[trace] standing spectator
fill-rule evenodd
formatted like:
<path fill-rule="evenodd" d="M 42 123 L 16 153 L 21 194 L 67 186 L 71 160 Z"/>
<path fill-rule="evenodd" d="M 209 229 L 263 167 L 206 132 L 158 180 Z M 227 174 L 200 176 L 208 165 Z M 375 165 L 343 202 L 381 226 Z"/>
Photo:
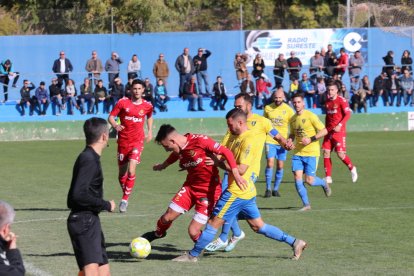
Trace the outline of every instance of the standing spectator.
<path fill-rule="evenodd" d="M 361 78 L 361 72 L 365 62 L 364 59 L 359 50 L 355 52 L 353 56 L 350 57 L 349 62 L 349 74 L 350 78 L 354 77 L 358 77 Z"/>
<path fill-rule="evenodd" d="M 237 53 L 235 57 L 234 63 L 234 67 L 236 71 L 236 75 L 239 85 L 241 85 L 241 84 L 247 77 L 249 75 L 247 69 L 247 64 L 249 60 L 249 56 L 248 55 L 244 55 L 240 53 Z"/>
<path fill-rule="evenodd" d="M 386 84 L 386 89 L 388 92 L 389 99 L 390 103 L 390 106 L 393 106 L 394 104 L 395 99 L 397 99 L 396 101 L 396 105 L 398 108 L 401 104 L 401 91 L 399 81 L 397 78 L 397 74 L 395 73 L 394 72 L 391 76 L 391 78 L 387 79 Z"/>
<path fill-rule="evenodd" d="M 362 79 L 362 87 L 365 91 L 366 97 L 366 102 L 368 102 L 370 108 L 374 106 L 374 97 L 373 92 L 371 88 L 369 79 L 367 75 L 365 75 Z"/>
<path fill-rule="evenodd" d="M 395 64 L 393 59 L 394 55 L 394 52 L 392 51 L 388 51 L 386 56 L 383 57 L 383 58 L 385 65 L 383 68 L 383 72 L 386 72 L 389 79 L 390 79 L 395 69 Z"/>
<path fill-rule="evenodd" d="M 63 106 L 63 100 L 62 89 L 59 87 L 57 78 L 53 78 L 51 81 L 51 83 L 49 86 L 49 94 L 51 99 L 52 105 L 52 110 L 53 108 L 53 104 L 56 109 L 57 106 L 57 109 L 55 111 L 55 115 L 57 116 L 61 115 L 61 111 Z"/>
<path fill-rule="evenodd" d="M 95 101 L 95 105 L 96 111 L 95 109 L 95 114 L 99 114 L 99 103 L 103 103 L 103 113 L 107 112 L 106 111 L 106 107 L 107 97 L 108 93 L 106 88 L 103 84 L 103 82 L 102 80 L 98 80 L 98 82 L 94 89 Z"/>
<path fill-rule="evenodd" d="M 275 87 L 276 89 L 282 86 L 282 82 L 283 84 L 285 70 L 288 66 L 286 59 L 284 58 L 284 54 L 280 53 L 279 52 L 278 58 L 274 60 L 276 61 L 275 62 L 273 71 L 275 83 Z"/>
<path fill-rule="evenodd" d="M 46 115 L 47 110 L 50 103 L 50 97 L 48 92 L 46 88 L 45 87 L 45 82 L 43 81 L 41 81 L 39 86 L 35 91 L 35 96 L 36 102 L 35 104 L 39 111 L 39 115 Z"/>
<path fill-rule="evenodd" d="M 19 104 L 21 108 L 21 115 L 24 116 L 25 116 L 25 107 L 29 107 L 29 115 L 32 116 L 33 114 L 34 106 L 33 99 L 30 94 L 30 91 L 34 89 L 36 89 L 35 88 L 34 84 L 27 80 L 24 80 L 23 82 L 23 86 L 20 90 L 21 99 Z"/>
<path fill-rule="evenodd" d="M 58 84 L 61 89 L 64 81 L 66 86 L 69 79 L 69 72 L 73 72 L 73 67 L 69 59 L 65 57 L 65 52 L 61 50 L 59 55 L 60 55 L 59 59 L 56 59 L 53 64 L 52 70 L 56 75 L 58 80 Z"/>
<path fill-rule="evenodd" d="M 86 115 L 86 110 L 88 110 L 87 113 L 92 115 L 95 102 L 95 98 L 92 91 L 91 81 L 89 78 L 85 78 L 83 83 L 80 87 L 80 94 L 79 96 L 81 113 Z"/>
<path fill-rule="evenodd" d="M 10 80 L 14 80 L 13 81 L 12 87 L 16 88 L 17 86 L 17 82 L 19 78 L 19 72 L 14 72 L 13 64 L 12 63 L 10 59 L 7 59 L 1 63 L 0 66 L 0 81 L 3 85 L 4 98 L 3 102 L 7 102 L 8 100 L 8 88 Z"/>
<path fill-rule="evenodd" d="M 347 53 L 345 52 L 345 48 L 341 48 L 340 51 L 340 56 L 339 56 L 337 65 L 335 70 L 338 75 L 341 80 L 346 71 L 348 66 L 349 61 L 348 63 L 349 58 Z"/>
<path fill-rule="evenodd" d="M 164 86 L 167 87 L 167 82 L 169 75 L 169 70 L 168 63 L 165 61 L 163 52 L 159 54 L 159 58 L 154 64 L 153 69 L 153 73 L 155 77 L 156 81 L 157 81 L 162 78 Z"/>
<path fill-rule="evenodd" d="M 136 54 L 134 54 L 128 64 L 127 73 L 128 71 L 128 79 L 133 78 L 131 79 L 135 79 L 137 78 L 141 79 L 141 63 Z"/>
<path fill-rule="evenodd" d="M 107 106 L 106 108 L 108 112 L 112 109 L 111 108 L 115 106 L 119 99 L 123 98 L 124 96 L 124 85 L 122 84 L 122 80 L 118 77 L 114 79 L 114 82 L 107 96 L 106 105 Z"/>
<path fill-rule="evenodd" d="M 411 97 L 411 106 L 414 106 L 414 92 L 413 94 L 414 83 L 413 79 L 408 70 L 409 69 L 405 69 L 403 72 L 403 76 L 401 77 L 400 82 L 401 91 L 403 99 L 404 104 L 406 107 L 409 103 Z"/>
<path fill-rule="evenodd" d="M 404 72 L 404 70 L 408 70 L 411 74 L 412 72 L 412 59 L 410 55 L 410 51 L 406 50 L 405 50 L 401 58 L 401 66 L 402 64 L 401 72 Z"/>
<path fill-rule="evenodd" d="M 214 110 L 218 110 L 219 107 L 220 109 L 221 110 L 225 110 L 225 106 L 227 102 L 228 98 L 226 94 L 226 89 L 224 83 L 222 82 L 222 78 L 221 76 L 217 76 L 216 81 L 213 86 L 214 99 L 215 101 L 213 107 Z"/>
<path fill-rule="evenodd" d="M 146 78 L 144 82 L 145 84 L 145 86 L 144 91 L 142 97 L 143 98 L 147 101 L 151 103 L 153 107 L 153 114 L 156 114 L 155 108 L 154 95 L 154 88 L 149 79 L 150 78 Z"/>
<path fill-rule="evenodd" d="M 263 109 L 267 104 L 267 96 L 271 94 L 270 93 L 267 87 L 271 87 L 273 85 L 269 81 L 263 73 L 256 81 L 256 90 L 255 105 L 256 109 Z"/>
<path fill-rule="evenodd" d="M 203 95 L 202 90 L 202 82 L 204 81 L 205 88 L 205 92 L 204 96 L 209 97 L 210 95 L 210 91 L 208 77 L 207 69 L 208 65 L 207 62 L 207 58 L 212 54 L 209 50 L 201 48 L 198 49 L 198 54 L 193 58 L 195 71 L 197 78 L 198 89 L 199 95 Z"/>
<path fill-rule="evenodd" d="M 167 112 L 168 110 L 168 108 L 166 104 L 169 100 L 167 89 L 163 82 L 163 79 L 159 78 L 161 79 L 158 79 L 157 84 L 154 89 L 155 98 L 155 102 L 156 104 L 159 108 L 161 112 Z M 155 113 L 155 108 L 154 111 Z"/>
<path fill-rule="evenodd" d="M 321 55 L 319 51 L 315 51 L 315 55 L 310 59 L 310 66 L 309 70 L 310 74 L 310 79 L 312 79 L 315 83 L 315 80 L 319 77 L 323 77 L 324 62 L 324 58 Z"/>
<path fill-rule="evenodd" d="M 334 69 L 336 65 L 337 61 L 337 58 L 335 53 L 331 44 L 328 44 L 327 48 L 328 48 L 324 57 L 324 59 L 325 73 L 330 77 L 332 77 L 334 73 Z"/>
<path fill-rule="evenodd" d="M 105 64 L 105 69 L 107 73 L 108 71 L 108 86 L 111 87 L 115 78 L 119 77 L 120 68 L 120 64 L 124 63 L 120 56 L 116 52 L 112 52 L 111 54 L 111 58 L 107 60 Z"/>
<path fill-rule="evenodd" d="M 388 92 L 386 88 L 387 73 L 386 72 L 382 72 L 379 76 L 375 78 L 373 88 L 373 94 L 374 98 L 373 102 L 374 106 L 377 106 L 377 104 L 379 97 L 382 97 L 384 106 L 388 106 L 389 105 L 388 96 Z"/>
<path fill-rule="evenodd" d="M 79 269 L 78 275 L 110 275 L 110 271 L 107 253 L 105 247 L 105 241 L 100 222 L 99 214 L 102 211 L 114 212 L 115 208 L 115 201 L 107 201 L 103 199 L 103 176 L 100 158 L 104 149 L 107 147 L 109 139 L 109 130 L 105 119 L 93 117 L 85 121 L 83 128 L 86 140 L 86 147 L 78 156 L 74 165 L 71 183 L 67 198 L 67 206 L 71 211 L 67 220 L 67 227 Z"/>
<path fill-rule="evenodd" d="M 99 59 L 97 53 L 94 49 L 94 51 L 92 51 L 92 56 L 87 62 L 85 68 L 86 71 L 89 72 L 88 75 L 90 79 L 94 78 L 94 83 L 96 86 L 97 81 L 101 78 L 101 74 L 103 70 L 103 66 L 102 62 L 100 58 Z"/>
<path fill-rule="evenodd" d="M 187 82 L 185 86 L 183 97 L 184 99 L 188 99 L 189 101 L 189 107 L 190 107 L 189 111 L 196 111 L 195 106 L 196 101 L 197 101 L 198 107 L 198 111 L 205 111 L 202 106 L 202 97 L 196 93 L 198 93 L 196 82 L 196 78 L 194 77 L 195 76 L 191 77 L 190 82 Z"/>
<path fill-rule="evenodd" d="M 300 59 L 295 56 L 295 52 L 293 51 L 291 51 L 290 56 L 291 57 L 287 59 L 288 68 L 287 70 L 289 74 L 290 78 L 290 80 L 297 79 L 299 79 L 299 73 L 302 67 L 302 63 Z"/>
<path fill-rule="evenodd" d="M 25 270 L 21 254 L 16 244 L 17 240 L 17 235 L 13 232 L 11 232 L 11 224 L 14 222 L 15 212 L 12 206 L 5 202 L 0 200 L 0 266 L 0 275 L 5 275 L 16 276 L 25 275 Z"/>
<path fill-rule="evenodd" d="M 255 93 L 255 87 L 253 81 L 251 80 L 251 76 L 249 73 L 244 81 L 241 83 L 240 90 L 241 93 L 246 93 L 250 95 L 252 97 L 254 97 Z"/>
<path fill-rule="evenodd" d="M 320 77 L 317 78 L 316 91 L 316 99 L 317 107 L 321 107 L 323 112 L 325 110 L 324 106 L 326 101 L 326 91 L 327 91 L 325 82 L 324 78 Z"/>
<path fill-rule="evenodd" d="M 254 60 L 253 61 L 253 69 L 252 74 L 255 79 L 257 79 L 261 77 L 261 76 L 264 72 L 265 65 L 264 61 L 261 56 L 261 54 L 256 54 L 256 56 Z"/>
<path fill-rule="evenodd" d="M 79 105 L 77 103 L 77 89 L 76 89 L 74 81 L 71 79 L 69 79 L 67 83 L 67 85 L 65 89 L 66 91 L 66 100 L 68 111 L 70 115 L 74 115 L 74 108 L 79 109 Z"/>
<path fill-rule="evenodd" d="M 175 67 L 179 74 L 179 96 L 181 99 L 184 95 L 185 91 L 184 92 L 185 85 L 186 83 L 190 83 L 191 78 L 194 72 L 194 64 L 192 58 L 189 54 L 189 48 L 184 48 L 183 53 L 177 57 L 175 64 Z"/>
<path fill-rule="evenodd" d="M 299 91 L 303 93 L 306 100 L 307 106 L 309 108 L 316 108 L 316 93 L 314 85 L 310 79 L 308 77 L 306 73 L 303 73 L 302 75 L 302 79 L 300 82 L 299 87 Z"/>

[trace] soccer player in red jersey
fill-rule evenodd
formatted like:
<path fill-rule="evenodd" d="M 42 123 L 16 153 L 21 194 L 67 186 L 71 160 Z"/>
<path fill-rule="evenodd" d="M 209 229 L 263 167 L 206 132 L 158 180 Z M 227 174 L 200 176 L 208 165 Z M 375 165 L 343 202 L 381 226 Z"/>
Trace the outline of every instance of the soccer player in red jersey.
<path fill-rule="evenodd" d="M 332 170 L 331 151 L 335 150 L 341 161 L 347 166 L 351 173 L 352 181 L 356 182 L 358 177 L 357 170 L 349 157 L 346 153 L 346 124 L 351 115 L 351 111 L 346 99 L 338 95 L 338 85 L 334 82 L 329 82 L 327 86 L 327 100 L 325 105 L 326 107 L 326 120 L 325 124 L 329 134 L 325 136 L 322 146 L 324 157 L 324 165 L 326 176 L 326 182 L 330 184 L 332 181 Z"/>
<path fill-rule="evenodd" d="M 222 155 L 227 161 L 237 183 L 242 186 L 246 185 L 246 181 L 241 177 L 238 171 L 236 162 L 231 151 L 219 143 L 204 135 L 188 133 L 184 135 L 178 133 L 172 125 L 165 124 L 161 126 L 155 139 L 156 142 L 164 147 L 166 151 L 173 151 L 163 163 L 154 165 L 153 170 L 160 171 L 166 168 L 178 160 L 180 168 L 188 172 L 187 177 L 183 185 L 173 198 L 166 212 L 158 219 L 156 229 L 141 235 L 150 242 L 159 238 L 165 237 L 167 229 L 171 226 L 173 221 L 186 212 L 195 206 L 195 213 L 188 228 L 188 232 L 192 240 L 196 241 L 201 234 L 201 230 L 207 222 L 215 204 L 221 194 L 221 183 L 218 170 L 216 166 L 206 164 L 206 158 L 213 154 Z"/>
<path fill-rule="evenodd" d="M 144 147 L 144 139 L 148 142 L 152 139 L 152 133 L 153 117 L 152 119 L 153 105 L 142 98 L 145 87 L 145 83 L 138 79 L 133 81 L 132 88 L 131 99 L 125 97 L 119 100 L 111 112 L 109 116 L 108 120 L 112 127 L 118 131 L 118 150 L 117 155 L 119 170 L 119 182 L 123 191 L 123 195 L 119 207 L 121 213 L 127 212 L 128 200 L 135 183 L 136 173 L 136 167 L 140 162 L 141 154 Z M 147 137 L 145 137 L 144 126 L 145 120 L 147 123 Z M 119 118 L 120 124 L 115 120 L 115 116 Z"/>

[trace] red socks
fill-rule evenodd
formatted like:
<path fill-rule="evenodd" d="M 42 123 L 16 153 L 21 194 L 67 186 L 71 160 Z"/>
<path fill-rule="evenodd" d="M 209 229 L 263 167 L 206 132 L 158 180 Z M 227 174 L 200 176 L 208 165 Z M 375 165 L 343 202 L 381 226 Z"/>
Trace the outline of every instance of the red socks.
<path fill-rule="evenodd" d="M 164 223 L 161 218 L 157 221 L 156 234 L 157 236 L 162 237 L 171 226 L 172 225 L 172 221 L 171 223 Z"/>
<path fill-rule="evenodd" d="M 324 163 L 325 173 L 326 177 L 331 177 L 332 171 L 332 163 L 331 158 L 324 158 Z"/>
<path fill-rule="evenodd" d="M 135 175 L 132 175 L 128 174 L 125 183 L 125 188 L 123 190 L 123 195 L 122 200 L 128 201 L 130 195 L 135 184 Z"/>
<path fill-rule="evenodd" d="M 354 166 L 353 165 L 351 160 L 348 155 L 347 156 L 346 154 L 344 159 L 342 159 L 342 162 L 350 169 L 348 170 L 352 170 Z"/>

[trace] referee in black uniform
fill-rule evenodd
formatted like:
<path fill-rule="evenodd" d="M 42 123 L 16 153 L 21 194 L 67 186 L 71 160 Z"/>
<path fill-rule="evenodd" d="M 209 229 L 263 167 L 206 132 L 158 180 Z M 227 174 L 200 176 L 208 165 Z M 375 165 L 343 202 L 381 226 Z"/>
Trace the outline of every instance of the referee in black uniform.
<path fill-rule="evenodd" d="M 100 159 L 103 149 L 107 147 L 109 136 L 109 130 L 106 120 L 94 117 L 86 120 L 83 127 L 86 139 L 86 147 L 80 154 L 75 162 L 71 184 L 67 200 L 67 205 L 71 212 L 67 220 L 67 226 L 77 262 L 80 271 L 79 275 L 110 275 L 108 259 L 105 247 L 105 242 L 98 214 L 103 210 L 113 212 L 115 208 L 115 201 L 107 201 L 103 199 L 103 176 Z"/>

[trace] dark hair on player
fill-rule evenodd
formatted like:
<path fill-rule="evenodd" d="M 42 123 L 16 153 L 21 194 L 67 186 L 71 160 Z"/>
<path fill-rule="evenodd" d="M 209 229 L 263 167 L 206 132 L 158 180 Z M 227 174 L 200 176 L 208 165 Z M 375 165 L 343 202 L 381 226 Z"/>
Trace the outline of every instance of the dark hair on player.
<path fill-rule="evenodd" d="M 253 98 L 247 93 L 240 93 L 235 96 L 235 101 L 240 98 L 242 98 L 247 102 L 251 102 L 249 103 L 253 104 Z"/>
<path fill-rule="evenodd" d="M 304 97 L 304 94 L 300 92 L 298 92 L 294 94 L 291 98 L 292 100 L 297 97 L 303 98 L 302 99 L 303 101 Z"/>
<path fill-rule="evenodd" d="M 102 134 L 108 132 L 108 125 L 106 120 L 102 118 L 94 117 L 91 118 L 85 121 L 83 128 L 86 140 L 86 144 L 89 145 L 96 143 L 98 141 Z"/>
<path fill-rule="evenodd" d="M 160 144 L 168 135 L 177 130 L 174 127 L 169 124 L 162 124 L 156 136 L 155 141 L 156 143 Z"/>
<path fill-rule="evenodd" d="M 146 85 L 144 81 L 140 79 L 134 79 L 132 83 L 132 87 L 133 86 L 136 84 L 141 84 L 145 89 L 146 87 Z"/>
<path fill-rule="evenodd" d="M 230 119 L 234 119 L 233 120 L 240 117 L 244 118 L 245 122 L 247 119 L 247 115 L 242 109 L 236 108 L 232 108 L 226 115 L 226 119 L 232 118 Z"/>
<path fill-rule="evenodd" d="M 338 85 L 338 82 L 332 79 L 328 81 L 326 85 L 326 87 L 332 86 L 336 86 L 338 91 L 339 90 L 340 90 L 341 85 Z"/>

